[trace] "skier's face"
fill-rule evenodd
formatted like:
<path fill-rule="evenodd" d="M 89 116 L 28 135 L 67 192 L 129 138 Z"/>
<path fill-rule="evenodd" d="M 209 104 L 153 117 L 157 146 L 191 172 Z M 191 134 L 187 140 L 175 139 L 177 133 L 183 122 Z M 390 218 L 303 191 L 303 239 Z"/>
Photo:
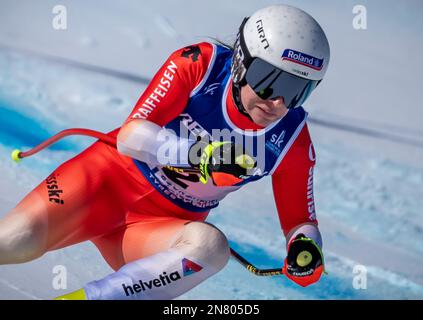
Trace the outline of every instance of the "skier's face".
<path fill-rule="evenodd" d="M 287 107 L 285 106 L 283 98 L 279 97 L 275 99 L 270 100 L 264 100 L 257 96 L 251 87 L 247 84 L 241 88 L 241 101 L 245 109 L 255 123 L 263 127 L 265 127 L 274 122 L 282 118 L 288 111 Z"/>

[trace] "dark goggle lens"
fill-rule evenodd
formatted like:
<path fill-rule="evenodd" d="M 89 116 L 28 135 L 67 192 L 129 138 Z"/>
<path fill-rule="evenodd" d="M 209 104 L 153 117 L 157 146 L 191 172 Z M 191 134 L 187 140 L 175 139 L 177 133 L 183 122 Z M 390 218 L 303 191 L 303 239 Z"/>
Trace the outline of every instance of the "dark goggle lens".
<path fill-rule="evenodd" d="M 258 92 L 255 93 L 262 99 L 266 100 L 271 98 L 273 94 L 273 88 L 269 87 L 267 88 L 262 89 Z"/>
<path fill-rule="evenodd" d="M 319 80 L 310 80 L 299 77 L 283 71 L 260 59 L 255 58 L 249 66 L 245 76 L 246 81 L 261 99 L 275 99 L 279 97 L 284 97 L 285 105 L 289 108 L 293 108 L 302 104 L 319 83 Z"/>

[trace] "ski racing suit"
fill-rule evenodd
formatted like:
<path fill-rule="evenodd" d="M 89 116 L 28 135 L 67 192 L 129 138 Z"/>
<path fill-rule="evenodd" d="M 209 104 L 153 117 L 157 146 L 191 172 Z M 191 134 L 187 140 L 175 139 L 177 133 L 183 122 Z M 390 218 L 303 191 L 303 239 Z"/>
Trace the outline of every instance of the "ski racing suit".
<path fill-rule="evenodd" d="M 44 201 L 45 206 L 39 220 L 48 220 L 45 243 L 47 251 L 60 248 L 88 240 L 92 241 L 115 272 L 102 279 L 88 283 L 83 288 L 87 299 L 170 299 L 182 294 L 222 269 L 230 256 L 228 243 L 222 232 L 205 221 L 209 212 L 229 193 L 237 190 L 246 184 L 271 175 L 274 197 L 282 230 L 288 241 L 300 232 L 322 245 L 317 225 L 313 193 L 313 170 L 315 163 L 315 153 L 306 122 L 307 114 L 302 107 L 292 109 L 280 120 L 263 129 L 238 110 L 234 100 L 230 69 L 232 57 L 231 49 L 213 43 L 203 42 L 176 51 L 170 55 L 139 99 L 124 125 L 136 119 L 142 119 L 174 131 L 178 137 L 184 130 L 195 137 L 211 134 L 213 129 L 225 129 L 252 140 L 253 144 L 261 139 L 265 146 L 264 151 L 265 161 L 254 173 L 233 186 L 215 186 L 210 179 L 206 185 L 199 181 L 199 173 L 188 166 L 182 167 L 163 166 L 134 159 L 124 146 L 118 144 L 118 150 L 99 141 L 60 166 L 17 206 L 24 207 L 35 197 Z M 110 136 L 118 137 L 120 127 L 109 133 Z"/>

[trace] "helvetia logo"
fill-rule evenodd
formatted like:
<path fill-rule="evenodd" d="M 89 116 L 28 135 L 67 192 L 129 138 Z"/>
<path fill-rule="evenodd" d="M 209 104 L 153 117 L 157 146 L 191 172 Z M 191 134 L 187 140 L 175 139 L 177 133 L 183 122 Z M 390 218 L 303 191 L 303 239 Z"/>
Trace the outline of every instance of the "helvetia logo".
<path fill-rule="evenodd" d="M 150 290 L 154 288 L 165 286 L 181 279 L 182 279 L 180 272 L 177 270 L 168 274 L 167 272 L 163 272 L 156 278 L 149 280 L 145 281 L 141 279 L 134 283 L 129 285 L 123 283 L 122 286 L 124 292 L 126 296 L 132 295 Z M 182 261 L 182 267 L 183 277 L 188 276 L 201 270 L 203 267 L 196 263 L 188 259 L 184 258 Z"/>
<path fill-rule="evenodd" d="M 308 55 L 304 53 L 290 49 L 286 49 L 281 56 L 282 60 L 286 60 L 291 61 L 298 64 L 306 66 L 315 70 L 321 71 L 320 70 L 322 69 L 323 65 L 324 59 L 319 59 L 310 55 Z"/>

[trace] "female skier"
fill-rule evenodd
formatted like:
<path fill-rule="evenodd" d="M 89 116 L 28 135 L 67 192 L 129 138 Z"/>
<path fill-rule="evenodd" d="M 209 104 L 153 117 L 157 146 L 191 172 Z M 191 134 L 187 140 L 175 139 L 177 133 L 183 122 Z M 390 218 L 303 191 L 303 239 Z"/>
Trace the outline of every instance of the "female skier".
<path fill-rule="evenodd" d="M 172 299 L 186 292 L 222 269 L 231 257 L 227 238 L 219 229 L 205 221 L 209 213 L 227 194 L 270 174 L 279 218 L 287 245 L 287 255 L 282 268 L 283 274 L 301 286 L 307 286 L 319 280 L 324 269 L 321 238 L 316 217 L 313 195 L 313 173 L 315 154 L 306 122 L 307 114 L 301 106 L 323 78 L 328 66 L 330 53 L 328 41 L 323 30 L 310 15 L 299 9 L 284 5 L 274 5 L 259 10 L 242 22 L 233 48 L 221 44 L 204 42 L 186 47 L 173 52 L 154 77 L 123 125 L 107 135 L 116 138 L 117 149 L 101 141 L 96 142 L 72 159 L 61 165 L 32 191 L 9 213 L 0 222 L 0 264 L 22 263 L 38 258 L 47 252 L 89 240 L 93 242 L 115 272 L 101 279 L 87 283 L 82 289 L 58 298 L 68 299 Z"/>

